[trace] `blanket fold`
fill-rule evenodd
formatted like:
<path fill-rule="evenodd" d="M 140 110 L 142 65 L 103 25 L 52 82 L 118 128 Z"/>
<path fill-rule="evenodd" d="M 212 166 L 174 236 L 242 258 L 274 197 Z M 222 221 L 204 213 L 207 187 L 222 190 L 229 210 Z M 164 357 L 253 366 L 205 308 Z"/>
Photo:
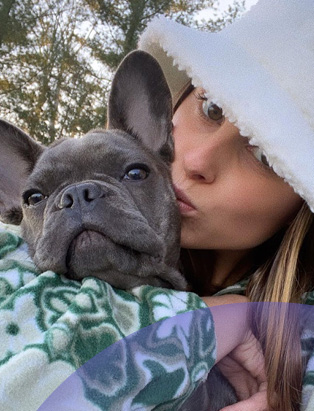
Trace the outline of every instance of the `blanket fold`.
<path fill-rule="evenodd" d="M 0 408 L 8 410 L 36 410 L 67 378 L 73 374 L 75 379 L 79 378 L 82 389 L 79 402 L 89 404 L 89 409 L 123 409 L 133 401 L 132 409 L 152 409 L 157 406 L 172 409 L 173 404 L 182 402 L 208 373 L 214 363 L 216 351 L 214 329 L 210 311 L 203 302 L 196 294 L 147 286 L 137 287 L 127 291 L 119 290 L 96 278 L 87 277 L 81 282 L 71 280 L 50 271 L 39 273 L 28 255 L 26 245 L 13 228 L 0 224 Z M 104 376 L 108 376 L 108 370 L 126 367 L 125 378 L 116 378 L 110 385 L 106 379 L 101 391 L 108 408 L 103 408 L 95 396 L 87 394 L 95 391 L 87 389 L 93 378 L 86 371 L 93 357 L 103 363 Z M 103 388 L 110 386 L 110 393 L 104 394 Z M 120 353 L 114 357 L 111 352 Z M 171 385 L 172 389 L 164 390 Z M 112 362 L 112 358 L 120 361 Z"/>

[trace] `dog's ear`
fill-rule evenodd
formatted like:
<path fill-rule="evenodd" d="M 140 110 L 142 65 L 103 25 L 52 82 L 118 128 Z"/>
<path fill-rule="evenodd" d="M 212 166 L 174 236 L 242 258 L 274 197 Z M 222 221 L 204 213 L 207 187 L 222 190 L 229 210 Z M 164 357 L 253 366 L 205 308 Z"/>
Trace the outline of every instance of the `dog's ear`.
<path fill-rule="evenodd" d="M 43 147 L 41 146 L 21 130 L 15 126 L 3 120 L 0 120 L 0 209 L 0 220 L 7 223 L 18 224 L 22 221 L 21 196 L 27 178 L 31 172 L 38 158 L 43 151 Z"/>
<path fill-rule="evenodd" d="M 161 68 L 158 63 L 152 56 L 145 52 L 139 50 L 129 53 L 123 60 L 118 68 L 113 81 L 109 99 L 108 116 L 108 128 L 123 130 L 139 139 L 148 147 L 162 156 L 164 160 L 168 162 L 172 161 L 173 155 L 173 143 L 171 134 L 172 128 L 172 104 L 170 91 Z"/>

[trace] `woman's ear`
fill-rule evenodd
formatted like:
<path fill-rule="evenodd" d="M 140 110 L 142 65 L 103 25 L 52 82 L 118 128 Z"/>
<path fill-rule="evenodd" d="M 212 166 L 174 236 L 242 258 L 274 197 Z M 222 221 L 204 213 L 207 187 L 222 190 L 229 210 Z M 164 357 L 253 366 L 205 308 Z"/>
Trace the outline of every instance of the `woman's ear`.
<path fill-rule="evenodd" d="M 108 128 L 122 130 L 141 140 L 145 146 L 162 156 L 164 160 L 168 162 L 172 161 L 173 153 L 173 143 L 171 134 L 172 130 L 172 109 L 171 94 L 161 68 L 155 59 L 148 53 L 141 51 L 134 51 L 127 55 L 118 68 L 112 83 L 112 87 L 109 99 L 108 116 Z"/>

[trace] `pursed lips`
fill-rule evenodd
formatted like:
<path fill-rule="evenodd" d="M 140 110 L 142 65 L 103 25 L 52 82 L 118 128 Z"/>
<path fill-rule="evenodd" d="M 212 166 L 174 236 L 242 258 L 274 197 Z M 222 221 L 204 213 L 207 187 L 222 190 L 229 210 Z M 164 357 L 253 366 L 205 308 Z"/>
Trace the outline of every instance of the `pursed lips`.
<path fill-rule="evenodd" d="M 176 196 L 177 201 L 181 214 L 186 214 L 196 210 L 196 208 L 189 198 L 184 192 L 184 191 L 175 186 L 174 185 L 174 189 Z"/>

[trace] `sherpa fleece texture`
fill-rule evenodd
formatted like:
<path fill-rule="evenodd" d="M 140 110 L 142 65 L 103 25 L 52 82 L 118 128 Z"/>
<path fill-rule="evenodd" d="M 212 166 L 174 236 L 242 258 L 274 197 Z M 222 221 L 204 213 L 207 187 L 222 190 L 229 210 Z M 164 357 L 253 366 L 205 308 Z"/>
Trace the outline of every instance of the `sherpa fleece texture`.
<path fill-rule="evenodd" d="M 242 135 L 250 138 L 250 143 L 258 146 L 262 149 L 274 171 L 288 182 L 300 196 L 306 200 L 314 212 L 314 25 L 314 0 L 261 0 L 241 18 L 218 33 L 203 32 L 183 26 L 164 17 L 157 18 L 150 23 L 140 40 L 139 47 L 156 57 L 164 71 L 175 98 L 190 77 L 196 87 L 200 86 L 206 90 L 208 98 L 223 108 L 226 117 L 238 127 Z"/>

